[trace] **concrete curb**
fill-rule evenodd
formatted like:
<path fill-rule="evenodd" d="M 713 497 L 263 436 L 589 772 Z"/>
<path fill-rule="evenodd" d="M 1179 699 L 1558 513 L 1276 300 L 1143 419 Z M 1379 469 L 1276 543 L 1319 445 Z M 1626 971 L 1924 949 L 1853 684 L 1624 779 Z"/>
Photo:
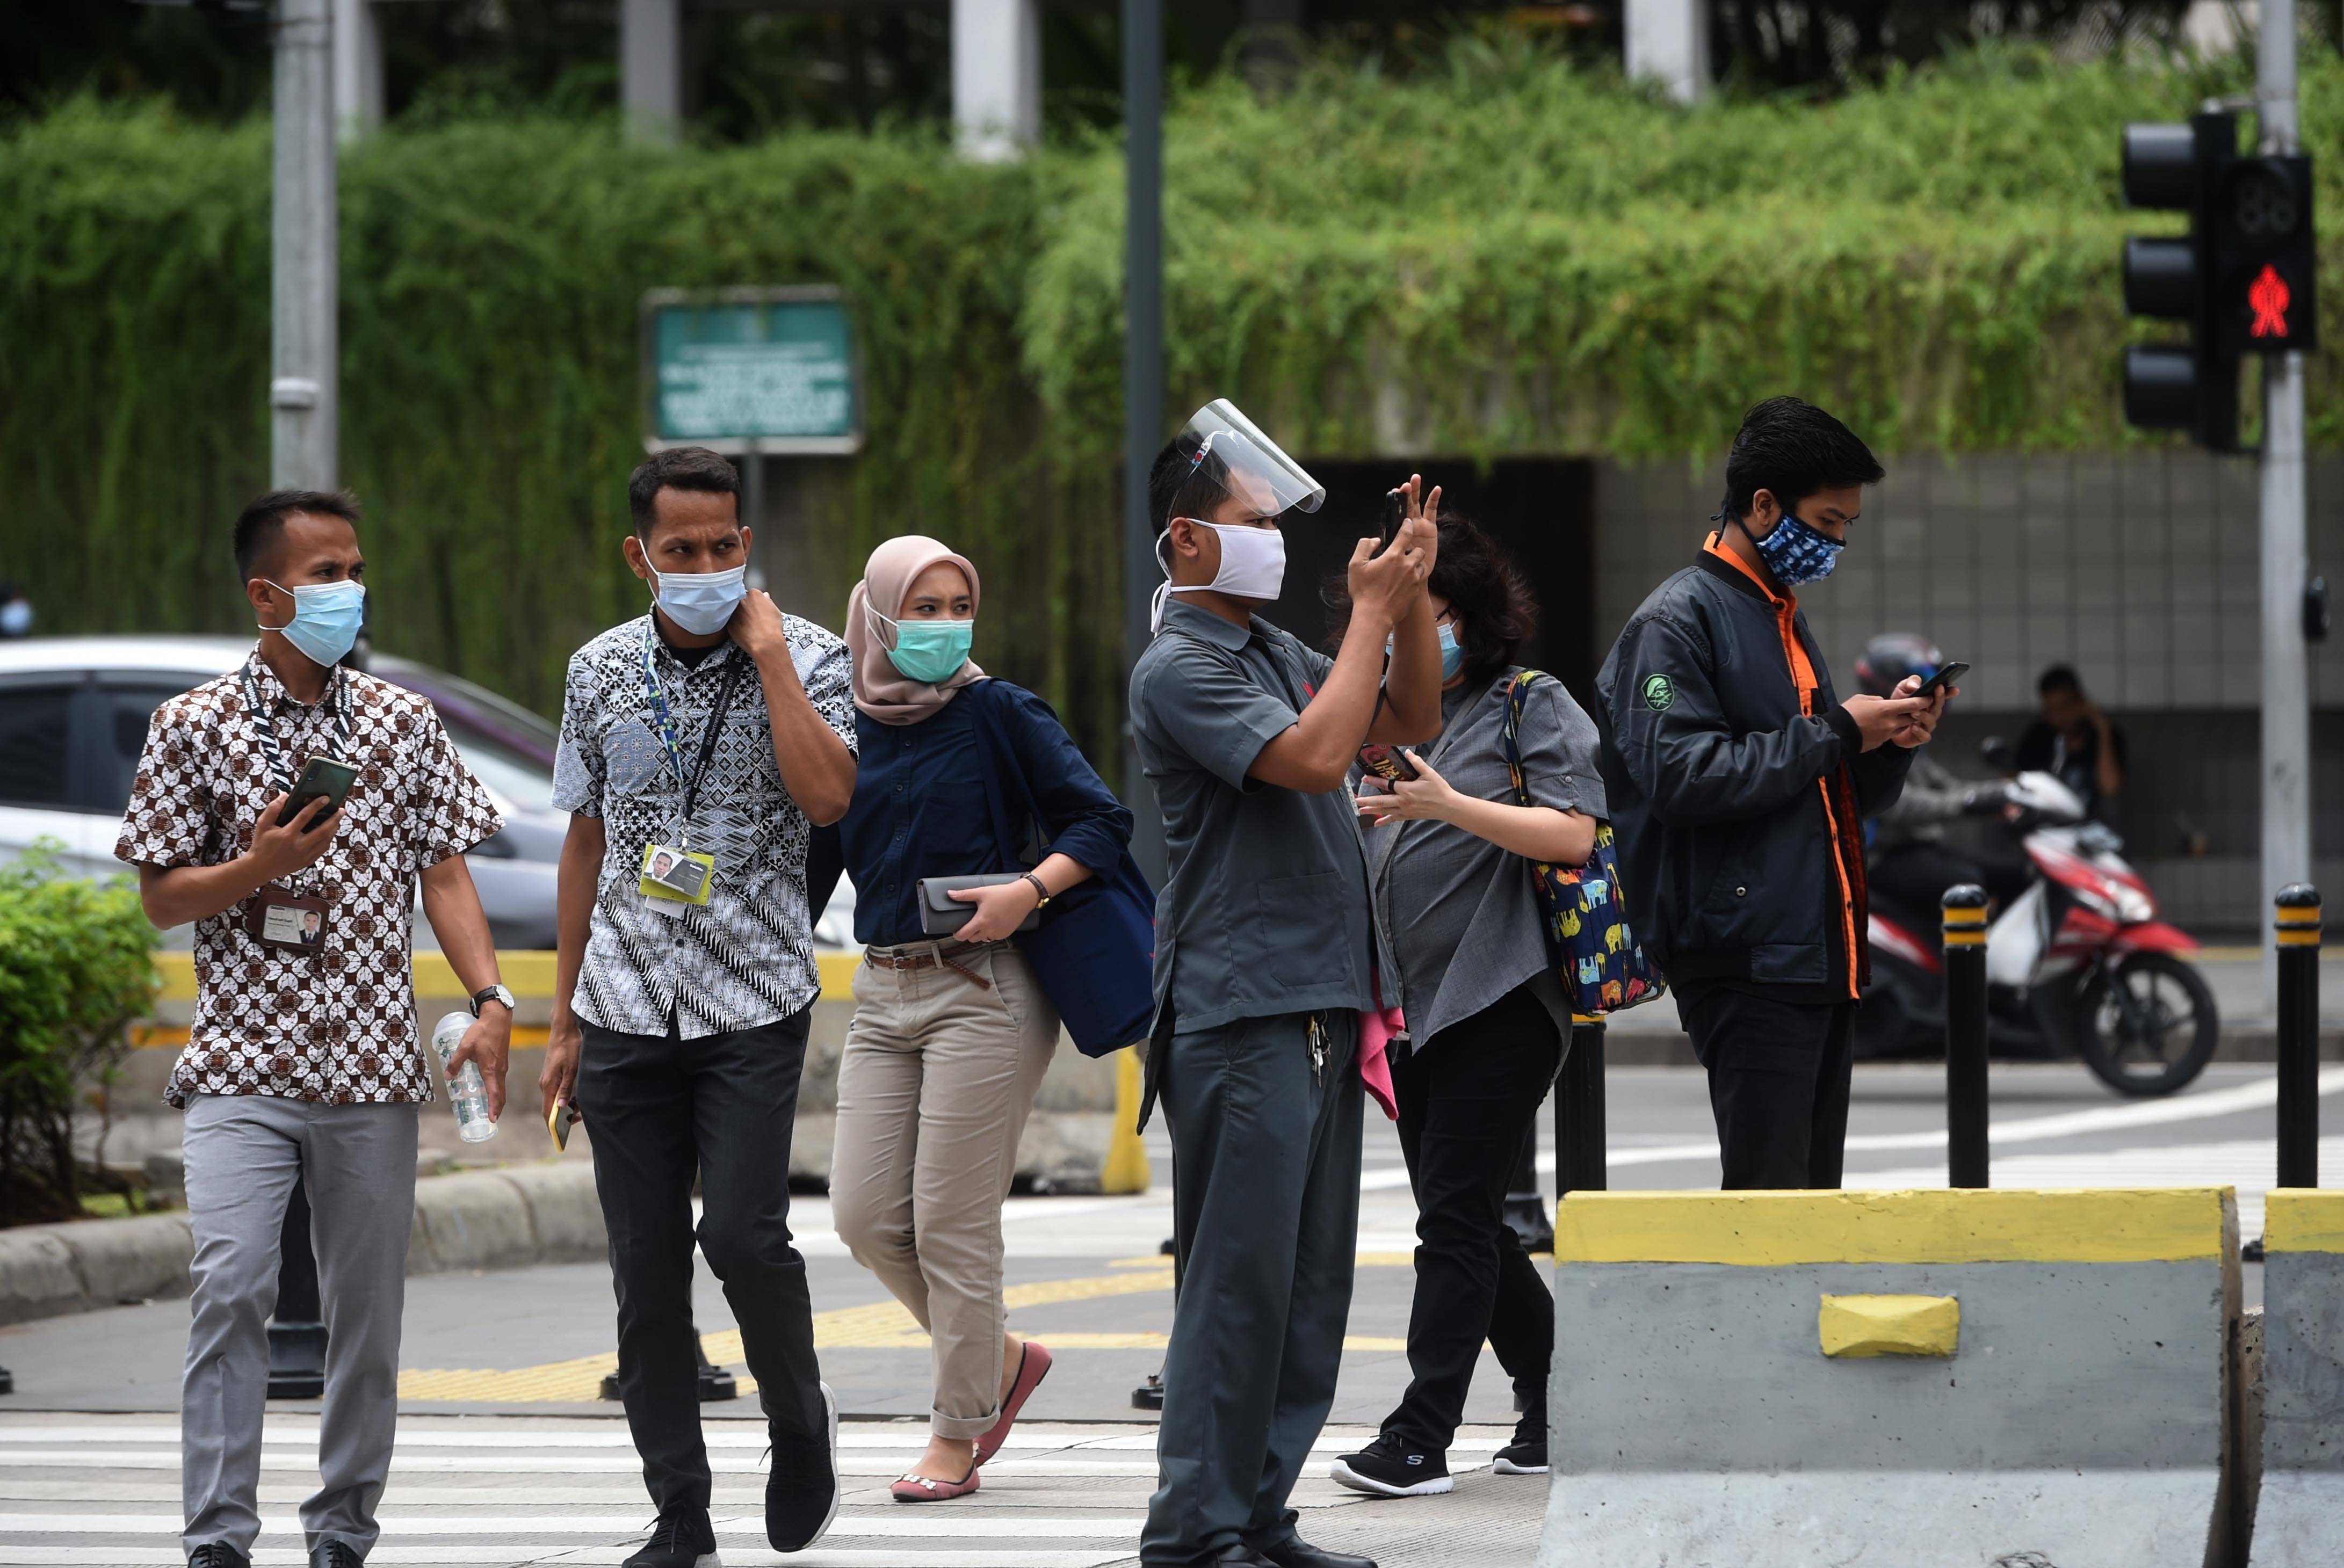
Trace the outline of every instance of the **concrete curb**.
<path fill-rule="evenodd" d="M 606 1255 L 607 1241 L 591 1164 L 580 1161 L 432 1178 L 419 1181 L 408 1256 L 409 1275 L 600 1260 Z M 185 1212 L 0 1230 L 0 1324 L 187 1295 L 193 1245 Z"/>

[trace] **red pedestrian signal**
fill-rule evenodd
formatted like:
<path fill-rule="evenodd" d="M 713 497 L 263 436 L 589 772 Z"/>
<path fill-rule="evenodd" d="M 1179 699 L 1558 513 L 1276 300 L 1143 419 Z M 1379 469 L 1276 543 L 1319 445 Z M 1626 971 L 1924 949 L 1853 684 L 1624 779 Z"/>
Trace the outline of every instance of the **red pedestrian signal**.
<path fill-rule="evenodd" d="M 2251 337 L 2284 338 L 2288 336 L 2287 313 L 2291 293 L 2275 266 L 2267 263 L 2248 291 L 2248 303 L 2254 316 L 2248 331 Z"/>

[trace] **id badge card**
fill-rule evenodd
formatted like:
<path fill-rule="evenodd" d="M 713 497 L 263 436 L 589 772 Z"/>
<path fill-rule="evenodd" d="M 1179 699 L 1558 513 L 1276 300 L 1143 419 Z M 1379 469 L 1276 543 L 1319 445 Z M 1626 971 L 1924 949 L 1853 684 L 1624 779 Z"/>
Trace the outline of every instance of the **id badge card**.
<path fill-rule="evenodd" d="M 639 879 L 639 892 L 652 906 L 668 913 L 680 915 L 683 907 L 708 905 L 714 870 L 713 856 L 655 843 L 645 845 Z"/>
<path fill-rule="evenodd" d="M 256 942 L 275 950 L 308 957 L 321 949 L 329 907 L 328 900 L 298 894 L 273 883 L 259 890 L 247 908 L 247 932 Z"/>

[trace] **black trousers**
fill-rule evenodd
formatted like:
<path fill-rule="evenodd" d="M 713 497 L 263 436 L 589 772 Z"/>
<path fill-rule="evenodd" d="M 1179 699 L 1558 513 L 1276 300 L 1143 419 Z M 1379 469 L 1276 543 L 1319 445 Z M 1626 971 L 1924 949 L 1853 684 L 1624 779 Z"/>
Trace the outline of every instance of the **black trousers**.
<path fill-rule="evenodd" d="M 697 1039 L 623 1034 L 585 1023 L 576 1098 L 590 1136 L 616 1293 L 620 1392 L 650 1494 L 657 1509 L 708 1506 L 712 1478 L 701 1429 L 691 1296 L 694 1233 L 690 1203 L 697 1172 L 704 1205 L 696 1238 L 734 1313 L 782 1465 L 784 1450 L 827 1443 L 804 1264 L 788 1229 L 788 1157 L 811 1010 L 803 1010 L 767 1025 Z"/>
<path fill-rule="evenodd" d="M 1460 1423 L 1475 1364 L 1485 1338 L 1513 1382 L 1528 1426 L 1543 1426 L 1553 1340 L 1554 1306 L 1548 1288 L 1503 1217 L 1503 1204 L 1522 1147 L 1561 1061 L 1563 1041 L 1547 1008 L 1525 987 L 1433 1037 L 1402 1060 L 1393 1073 L 1399 1134 L 1419 1209 L 1415 1289 L 1407 1340 L 1412 1382 L 1381 1427 L 1419 1452 L 1446 1452 Z"/>
<path fill-rule="evenodd" d="M 1680 998 L 1680 1010 L 1697 1058 L 1707 1071 L 1712 1106 L 1721 1146 L 1724 1189 L 1835 1189 L 1841 1185 L 1851 1086 L 1853 1002 L 1816 1005 L 1793 1003 L 1717 986 Z"/>

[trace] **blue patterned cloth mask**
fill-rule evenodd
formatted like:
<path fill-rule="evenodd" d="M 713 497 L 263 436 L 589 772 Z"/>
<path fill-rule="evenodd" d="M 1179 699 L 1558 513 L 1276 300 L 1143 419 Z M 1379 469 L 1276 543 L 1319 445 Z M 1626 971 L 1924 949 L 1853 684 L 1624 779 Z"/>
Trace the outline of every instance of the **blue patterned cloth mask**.
<path fill-rule="evenodd" d="M 1774 528 L 1762 538 L 1752 533 L 1746 523 L 1737 518 L 1734 522 L 1752 540 L 1759 555 L 1778 585 L 1787 589 L 1825 578 L 1833 572 L 1845 542 L 1834 539 L 1786 510 Z"/>

